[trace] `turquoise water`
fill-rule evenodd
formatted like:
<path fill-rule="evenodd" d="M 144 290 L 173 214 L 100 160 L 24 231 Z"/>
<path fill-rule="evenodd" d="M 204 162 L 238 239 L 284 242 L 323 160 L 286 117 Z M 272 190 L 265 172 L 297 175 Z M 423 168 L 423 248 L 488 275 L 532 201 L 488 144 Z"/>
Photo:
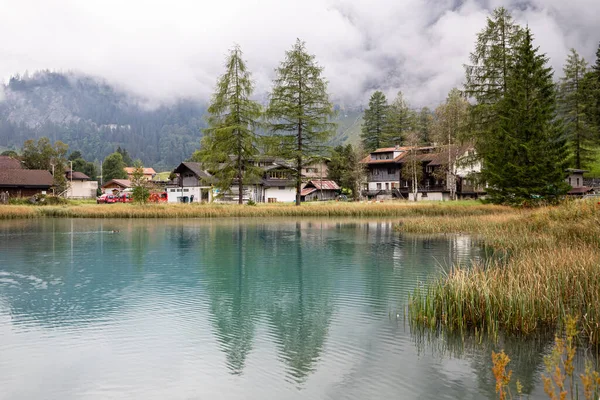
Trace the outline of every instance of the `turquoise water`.
<path fill-rule="evenodd" d="M 495 346 L 467 339 L 429 338 L 412 334 L 403 313 L 408 294 L 419 282 L 441 273 L 443 266 L 478 258 L 483 252 L 467 235 L 425 239 L 394 233 L 391 221 L 339 220 L 116 220 L 46 219 L 30 221 L 0 221 L 0 399 L 480 399 L 495 398 L 489 354 Z M 538 379 L 542 354 L 549 343 L 501 342 L 514 359 L 513 366 L 533 398 L 538 398 L 542 389 Z"/>

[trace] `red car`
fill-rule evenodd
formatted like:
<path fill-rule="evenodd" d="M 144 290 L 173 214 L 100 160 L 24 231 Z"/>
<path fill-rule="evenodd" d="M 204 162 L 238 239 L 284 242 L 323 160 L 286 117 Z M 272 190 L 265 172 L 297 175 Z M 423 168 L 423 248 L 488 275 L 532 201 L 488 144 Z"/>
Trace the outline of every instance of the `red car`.
<path fill-rule="evenodd" d="M 117 197 L 111 194 L 102 194 L 101 196 L 97 197 L 97 204 L 106 203 L 104 204 L 115 203 L 117 202 Z"/>
<path fill-rule="evenodd" d="M 121 192 L 117 197 L 117 201 L 123 203 L 129 203 L 133 201 L 132 193 L 130 192 Z"/>

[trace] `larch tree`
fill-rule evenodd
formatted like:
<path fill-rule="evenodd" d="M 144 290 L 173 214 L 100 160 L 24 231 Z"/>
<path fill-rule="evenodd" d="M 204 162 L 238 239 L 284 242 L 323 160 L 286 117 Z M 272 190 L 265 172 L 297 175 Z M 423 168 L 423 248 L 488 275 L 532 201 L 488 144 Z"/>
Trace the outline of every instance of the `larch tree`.
<path fill-rule="evenodd" d="M 494 203 L 522 204 L 531 204 L 541 201 L 555 201 L 566 192 L 565 173 L 567 150 L 562 123 L 556 116 L 556 90 L 552 75 L 552 69 L 547 66 L 548 60 L 546 56 L 538 53 L 538 49 L 533 47 L 533 39 L 531 33 L 527 28 L 523 40 L 516 49 L 516 61 L 510 70 L 506 80 L 506 91 L 498 106 L 499 121 L 497 127 L 497 134 L 492 136 L 491 145 L 498 150 L 488 155 L 483 173 L 488 186 L 488 194 Z"/>
<path fill-rule="evenodd" d="M 380 91 L 376 91 L 371 95 L 369 102 L 369 107 L 364 111 L 363 124 L 361 130 L 361 140 L 363 145 L 366 150 L 371 151 L 381 147 L 384 133 L 386 128 L 387 116 L 389 107 L 385 95 Z"/>
<path fill-rule="evenodd" d="M 310 161 L 313 156 L 325 153 L 326 147 L 325 143 L 334 133 L 337 124 L 330 122 L 335 113 L 333 106 L 329 99 L 327 88 L 327 82 L 322 76 L 323 68 L 316 63 L 314 55 L 310 55 L 306 50 L 305 43 L 298 38 L 291 50 L 287 51 L 285 59 L 276 70 L 276 75 L 266 114 L 270 122 L 269 127 L 271 132 L 278 138 L 279 142 L 277 153 L 284 158 L 294 160 L 293 173 L 296 184 L 296 206 L 301 205 L 302 169 L 305 162 Z"/>
<path fill-rule="evenodd" d="M 208 128 L 204 129 L 204 135 L 198 157 L 205 168 L 211 171 L 215 179 L 214 185 L 223 191 L 228 191 L 233 184 L 237 184 L 239 205 L 243 203 L 243 186 L 259 177 L 261 170 L 252 163 L 259 153 L 258 145 L 259 137 L 256 132 L 261 114 L 260 104 L 251 98 L 254 89 L 250 74 L 243 59 L 240 47 L 236 45 L 230 51 L 225 63 L 226 71 L 218 80 L 216 90 L 212 97 L 211 103 L 208 109 Z"/>
<path fill-rule="evenodd" d="M 593 134 L 587 115 L 590 104 L 588 97 L 589 93 L 585 78 L 587 70 L 587 62 L 572 48 L 565 65 L 563 69 L 564 75 L 561 79 L 559 89 L 559 105 L 558 109 L 561 117 L 563 119 L 571 155 L 571 165 L 579 170 L 590 161 L 591 152 L 589 147 Z"/>
<path fill-rule="evenodd" d="M 456 158 L 458 155 L 456 150 L 459 145 L 463 143 L 467 135 L 468 129 L 469 105 L 467 101 L 458 89 L 454 88 L 449 93 L 445 102 L 436 108 L 434 122 L 432 128 L 432 137 L 434 142 L 439 145 L 441 150 L 446 151 L 448 155 L 447 164 L 445 168 L 445 178 L 450 194 L 451 201 L 455 199 L 456 191 Z"/>
<path fill-rule="evenodd" d="M 480 155 L 485 159 L 488 152 L 493 152 L 498 150 L 490 146 L 489 136 L 494 134 L 494 127 L 499 123 L 499 118 L 497 106 L 507 92 L 509 72 L 517 60 L 516 50 L 523 37 L 523 29 L 514 22 L 509 12 L 501 6 L 493 11 L 491 17 L 488 17 L 486 27 L 478 34 L 474 50 L 470 55 L 470 64 L 465 65 L 466 78 L 464 89 L 466 96 L 473 99 L 476 103 L 472 108 L 471 113 L 472 132 Z"/>
<path fill-rule="evenodd" d="M 417 116 L 416 125 L 416 129 L 419 133 L 422 141 L 424 145 L 429 145 L 432 141 L 432 129 L 434 118 L 432 111 L 427 107 L 423 107 L 420 111 Z"/>
<path fill-rule="evenodd" d="M 391 146 L 400 145 L 405 141 L 405 137 L 407 132 L 415 130 L 416 124 L 416 117 L 415 112 L 411 110 L 408 103 L 401 92 L 398 92 L 397 96 L 388 108 L 386 126 L 385 132 L 383 138 L 383 146 Z"/>

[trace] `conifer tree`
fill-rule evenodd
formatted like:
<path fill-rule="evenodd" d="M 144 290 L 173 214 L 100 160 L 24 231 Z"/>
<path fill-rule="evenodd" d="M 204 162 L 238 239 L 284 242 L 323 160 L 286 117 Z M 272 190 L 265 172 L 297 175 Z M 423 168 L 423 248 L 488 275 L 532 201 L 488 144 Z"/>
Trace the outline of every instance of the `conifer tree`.
<path fill-rule="evenodd" d="M 253 85 L 250 74 L 243 59 L 240 47 L 236 45 L 230 51 L 225 63 L 226 71 L 218 80 L 217 87 L 208 110 L 209 115 L 207 119 L 209 127 L 205 129 L 200 150 L 197 155 L 204 167 L 212 172 L 215 179 L 214 185 L 223 191 L 228 191 L 235 182 L 238 188 L 238 203 L 243 204 L 243 185 L 250 182 L 259 176 L 260 170 L 252 164 L 253 159 L 259 154 L 258 145 L 259 137 L 255 131 L 261 114 L 261 107 L 257 102 L 250 99 L 253 92 Z"/>
<path fill-rule="evenodd" d="M 596 55 L 596 61 L 586 76 L 586 84 L 588 96 L 587 98 L 589 102 L 588 113 L 588 119 L 594 130 L 594 139 L 600 142 L 600 43 Z"/>
<path fill-rule="evenodd" d="M 416 126 L 416 116 L 414 111 L 410 109 L 408 102 L 405 99 L 402 92 L 398 92 L 397 96 L 388 108 L 385 132 L 383 136 L 383 142 L 382 146 L 393 146 L 402 144 L 405 140 L 406 133 L 415 130 Z"/>
<path fill-rule="evenodd" d="M 491 137 L 494 141 L 490 144 L 498 151 L 487 153 L 484 159 L 483 174 L 489 186 L 488 192 L 495 203 L 523 204 L 531 204 L 541 199 L 545 201 L 555 200 L 568 189 L 564 180 L 567 150 L 561 121 L 556 119 L 556 96 L 551 67 L 546 66 L 548 61 L 547 57 L 538 53 L 538 49 L 534 48 L 531 32 L 527 28 L 522 43 L 516 47 L 516 61 L 510 70 L 506 80 L 506 91 L 503 98 L 497 105 L 499 121 Z"/>
<path fill-rule="evenodd" d="M 369 107 L 364 112 L 361 138 L 363 146 L 367 151 L 372 151 L 378 148 L 382 147 L 382 142 L 387 120 L 388 108 L 387 100 L 384 94 L 380 91 L 376 91 L 372 95 L 369 101 Z"/>
<path fill-rule="evenodd" d="M 327 92 L 327 82 L 322 76 L 323 68 L 316 63 L 315 56 L 307 53 L 304 42 L 298 39 L 291 50 L 287 51 L 285 59 L 276 70 L 277 74 L 266 113 L 270 121 L 270 129 L 280 140 L 278 154 L 286 158 L 294 160 L 293 172 L 296 183 L 296 206 L 301 205 L 302 169 L 305 162 L 310 161 L 312 156 L 325 153 L 326 148 L 325 144 L 327 139 L 331 137 L 335 130 L 336 125 L 330 121 L 335 114 Z"/>
<path fill-rule="evenodd" d="M 113 179 L 127 179 L 128 176 L 126 171 L 124 169 L 126 166 L 123 160 L 122 154 L 118 152 L 114 152 L 106 157 L 103 162 L 102 167 L 102 178 L 104 183 L 105 183 Z"/>
<path fill-rule="evenodd" d="M 478 34 L 475 49 L 470 55 L 470 65 L 465 65 L 466 79 L 464 90 L 466 96 L 475 100 L 476 104 L 471 110 L 472 124 L 471 130 L 478 148 L 478 153 L 483 157 L 487 151 L 492 152 L 496 150 L 488 144 L 492 143 L 488 137 L 492 132 L 492 128 L 499 122 L 497 106 L 507 91 L 507 80 L 509 72 L 516 60 L 516 50 L 523 37 L 523 29 L 514 22 L 509 12 L 501 6 L 493 11 L 491 17 L 488 17 L 486 27 Z"/>
<path fill-rule="evenodd" d="M 590 159 L 590 151 L 588 146 L 592 138 L 592 130 L 590 124 L 590 120 L 587 115 L 590 107 L 589 97 L 589 90 L 585 81 L 585 77 L 587 70 L 587 62 L 572 48 L 564 67 L 564 77 L 561 78 L 559 96 L 559 112 L 564 122 L 565 132 L 568 138 L 568 142 L 572 159 L 571 164 L 574 168 L 581 169 Z"/>
<path fill-rule="evenodd" d="M 417 117 L 416 128 L 423 142 L 426 146 L 432 142 L 432 128 L 434 119 L 432 111 L 427 107 L 423 107 L 420 111 Z"/>

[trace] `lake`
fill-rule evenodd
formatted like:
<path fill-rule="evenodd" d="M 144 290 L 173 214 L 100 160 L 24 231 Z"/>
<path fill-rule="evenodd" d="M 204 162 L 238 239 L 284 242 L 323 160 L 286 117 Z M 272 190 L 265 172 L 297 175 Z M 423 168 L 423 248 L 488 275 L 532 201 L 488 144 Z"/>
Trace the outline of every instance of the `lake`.
<path fill-rule="evenodd" d="M 404 313 L 409 292 L 419 283 L 441 273 L 448 265 L 482 257 L 482 249 L 469 236 L 419 237 L 394 233 L 392 220 L 288 219 L 264 220 L 125 220 L 41 219 L 0 222 L 0 399 L 14 399 L 384 399 L 495 399 L 490 356 L 492 349 L 504 348 L 513 360 L 510 365 L 533 398 L 543 398 L 543 388 L 539 378 L 549 341 L 502 340 L 496 345 L 476 340 L 413 334 Z"/>

